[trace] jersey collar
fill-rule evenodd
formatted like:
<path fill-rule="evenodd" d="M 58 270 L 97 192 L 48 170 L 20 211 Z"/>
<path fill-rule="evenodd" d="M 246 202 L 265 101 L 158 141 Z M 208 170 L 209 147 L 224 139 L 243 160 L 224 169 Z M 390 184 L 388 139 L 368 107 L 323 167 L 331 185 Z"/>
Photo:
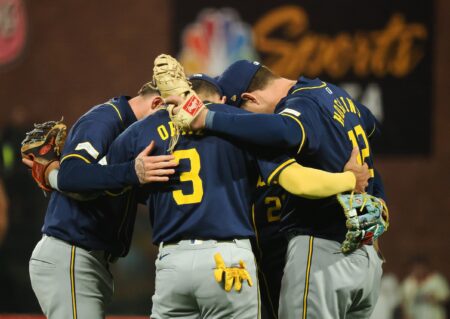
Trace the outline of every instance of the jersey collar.
<path fill-rule="evenodd" d="M 132 124 L 137 121 L 137 119 L 128 102 L 131 98 L 132 97 L 126 96 L 118 96 L 120 97 L 115 97 L 110 100 L 110 102 L 116 106 L 120 113 L 122 120 L 123 123 L 125 127 L 126 128 Z"/>

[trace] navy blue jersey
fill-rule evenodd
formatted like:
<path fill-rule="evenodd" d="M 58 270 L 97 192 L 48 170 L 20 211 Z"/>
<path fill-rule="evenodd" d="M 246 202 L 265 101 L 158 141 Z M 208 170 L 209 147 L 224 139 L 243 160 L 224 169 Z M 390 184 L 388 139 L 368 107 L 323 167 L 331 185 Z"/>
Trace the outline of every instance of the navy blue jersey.
<path fill-rule="evenodd" d="M 53 192 L 48 206 L 42 231 L 46 234 L 60 239 L 83 248 L 97 250 L 105 250 L 116 256 L 122 256 L 126 254 L 129 247 L 135 215 L 126 205 L 133 200 L 129 197 L 134 193 L 129 193 L 123 196 L 111 197 L 101 197 L 95 200 L 82 202 L 74 200 L 58 192 Z M 123 96 L 95 107 L 85 114 L 74 124 L 67 137 L 61 160 L 62 167 L 66 161 L 83 161 L 87 163 L 98 163 L 106 154 L 109 147 L 116 137 L 137 119 L 128 103 L 128 98 Z"/>
<path fill-rule="evenodd" d="M 284 235 L 280 231 L 281 212 L 287 195 L 286 191 L 281 187 L 276 185 L 268 186 L 260 176 L 257 181 L 254 203 L 252 209 L 252 214 L 256 237 L 253 243 L 255 254 L 258 264 L 258 276 L 260 284 L 261 299 L 267 310 L 269 318 L 277 318 L 279 298 L 287 247 L 287 241 Z"/>
<path fill-rule="evenodd" d="M 270 241 L 270 238 L 277 235 L 280 229 L 280 223 L 283 204 L 286 199 L 287 193 L 283 188 L 277 185 L 268 186 L 261 177 L 259 177 L 256 186 L 256 190 L 252 210 L 252 216 L 257 239 L 260 246 L 265 246 L 266 241 Z"/>
<path fill-rule="evenodd" d="M 253 195 L 259 171 L 265 179 L 271 179 L 294 160 L 284 156 L 279 156 L 273 160 L 255 159 L 243 145 L 217 135 L 202 135 L 198 133 L 186 133 L 180 137 L 173 154 L 179 161 L 178 172 L 180 177 L 168 183 L 153 184 L 147 187 L 146 191 L 153 230 L 153 243 L 177 241 L 183 239 L 221 239 L 246 238 L 254 236 L 250 214 Z M 166 110 L 159 110 L 154 114 L 134 124 L 113 142 L 108 157 L 108 162 L 112 164 L 127 161 L 141 152 L 151 141 L 155 141 L 155 155 L 167 154 L 170 138 L 175 133 Z M 208 105 L 210 109 L 221 111 L 221 105 Z"/>
<path fill-rule="evenodd" d="M 374 176 L 373 161 L 368 137 L 376 131 L 376 121 L 372 114 L 362 105 L 354 101 L 348 93 L 336 86 L 317 79 L 312 80 L 301 77 L 277 106 L 275 112 L 290 118 L 298 124 L 302 132 L 302 139 L 296 150 L 296 159 L 300 164 L 331 172 L 341 172 L 349 158 L 353 147 L 358 146 L 360 150 L 359 162 L 365 161 L 368 165 L 372 176 Z M 282 228 L 286 230 L 295 229 L 296 233 L 343 241 L 346 231 L 344 214 L 335 197 L 318 200 L 310 200 L 293 196 L 288 196 L 282 219 Z M 367 190 L 371 195 L 373 189 L 373 178 L 370 178 Z"/>

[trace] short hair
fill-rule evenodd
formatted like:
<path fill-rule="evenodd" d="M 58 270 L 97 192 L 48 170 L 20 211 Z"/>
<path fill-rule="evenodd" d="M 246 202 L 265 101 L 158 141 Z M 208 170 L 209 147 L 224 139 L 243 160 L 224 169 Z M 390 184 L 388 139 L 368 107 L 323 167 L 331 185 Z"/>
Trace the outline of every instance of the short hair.
<path fill-rule="evenodd" d="M 138 92 L 138 95 L 142 96 L 147 95 L 160 95 L 160 93 L 156 87 L 153 83 L 154 82 L 147 82 L 142 86 Z"/>
<path fill-rule="evenodd" d="M 251 81 L 249 86 L 246 92 L 251 92 L 264 89 L 268 84 L 277 79 L 281 77 L 274 74 L 270 69 L 263 65 L 262 65 L 255 74 L 252 80 Z"/>
<path fill-rule="evenodd" d="M 219 91 L 214 85 L 207 81 L 203 80 L 199 78 L 200 79 L 191 79 L 190 81 L 192 85 L 192 89 L 203 99 L 205 99 L 212 96 L 217 95 L 221 98 L 221 94 Z"/>

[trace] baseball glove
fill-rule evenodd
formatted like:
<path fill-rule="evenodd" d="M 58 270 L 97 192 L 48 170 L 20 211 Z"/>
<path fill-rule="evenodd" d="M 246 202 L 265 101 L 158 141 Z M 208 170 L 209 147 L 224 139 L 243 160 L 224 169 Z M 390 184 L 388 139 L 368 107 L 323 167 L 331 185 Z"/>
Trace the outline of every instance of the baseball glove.
<path fill-rule="evenodd" d="M 23 157 L 33 161 L 32 175 L 39 187 L 47 191 L 51 191 L 45 181 L 45 169 L 53 162 L 59 160 L 64 144 L 66 137 L 66 132 L 67 128 L 62 119 L 59 121 L 50 121 L 39 124 L 34 124 L 34 129 L 27 133 L 25 138 L 22 142 L 21 152 Z"/>
<path fill-rule="evenodd" d="M 184 101 L 179 105 L 168 105 L 167 110 L 175 128 L 175 133 L 171 140 L 169 151 L 173 151 L 174 148 L 177 142 L 181 131 L 188 131 L 190 127 L 190 123 L 197 117 L 205 106 L 201 100 L 191 88 L 191 84 L 187 79 L 183 68 L 179 62 L 169 55 L 162 54 L 155 58 L 153 73 L 153 81 L 163 98 L 166 98 L 173 95 L 181 97 Z M 177 114 L 174 113 L 174 108 L 177 107 Z"/>
<path fill-rule="evenodd" d="M 253 283 L 249 273 L 246 268 L 244 261 L 240 260 L 239 263 L 239 267 L 226 267 L 223 259 L 220 253 L 215 253 L 214 258 L 216 263 L 216 267 L 214 270 L 214 275 L 217 282 L 221 282 L 224 281 L 224 288 L 226 292 L 231 291 L 234 282 L 234 287 L 236 291 L 240 291 L 242 288 L 242 281 L 246 280 L 249 286 L 253 286 Z"/>
<path fill-rule="evenodd" d="M 367 244 L 370 245 L 388 229 L 389 225 L 389 213 L 384 201 L 368 194 L 355 194 L 341 194 L 337 195 L 337 199 L 343 208 L 346 219 L 346 226 L 348 230 L 344 241 L 341 246 L 341 250 L 344 254 L 348 254 L 354 251 L 363 245 Z"/>

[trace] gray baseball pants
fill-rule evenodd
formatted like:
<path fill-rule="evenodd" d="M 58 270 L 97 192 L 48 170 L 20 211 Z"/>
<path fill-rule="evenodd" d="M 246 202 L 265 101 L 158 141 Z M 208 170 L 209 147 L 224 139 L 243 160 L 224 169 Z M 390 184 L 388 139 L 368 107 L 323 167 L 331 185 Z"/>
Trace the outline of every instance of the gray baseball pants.
<path fill-rule="evenodd" d="M 249 240 L 235 240 L 228 242 L 218 242 L 214 240 L 183 240 L 175 244 L 161 245 L 156 262 L 156 269 L 155 292 L 152 299 L 153 300 L 152 319 L 180 318 L 189 319 L 209 318 L 214 319 L 228 318 L 247 319 L 260 319 L 260 302 L 255 260 Z M 215 281 L 214 272 L 216 265 L 214 258 L 215 253 L 220 253 L 227 267 L 239 267 L 239 260 L 243 260 L 253 281 L 252 288 L 246 282 L 242 282 L 242 288 L 239 293 L 233 289 L 229 292 L 224 291 L 223 284 Z"/>
<path fill-rule="evenodd" d="M 365 246 L 348 255 L 342 254 L 340 250 L 340 242 L 300 235 L 293 238 L 289 242 L 281 288 L 279 315 L 279 319 L 336 319 L 340 318 L 353 319 L 369 318 L 372 312 L 378 297 L 382 272 L 382 260 L 372 246 Z"/>
<path fill-rule="evenodd" d="M 101 319 L 105 318 L 105 309 L 113 294 L 113 278 L 108 269 L 108 263 L 100 252 L 90 252 L 82 248 L 77 247 L 55 238 L 44 235 L 33 251 L 29 264 L 29 270 L 32 287 L 45 316 L 50 319 L 75 319 L 80 318 Z"/>

